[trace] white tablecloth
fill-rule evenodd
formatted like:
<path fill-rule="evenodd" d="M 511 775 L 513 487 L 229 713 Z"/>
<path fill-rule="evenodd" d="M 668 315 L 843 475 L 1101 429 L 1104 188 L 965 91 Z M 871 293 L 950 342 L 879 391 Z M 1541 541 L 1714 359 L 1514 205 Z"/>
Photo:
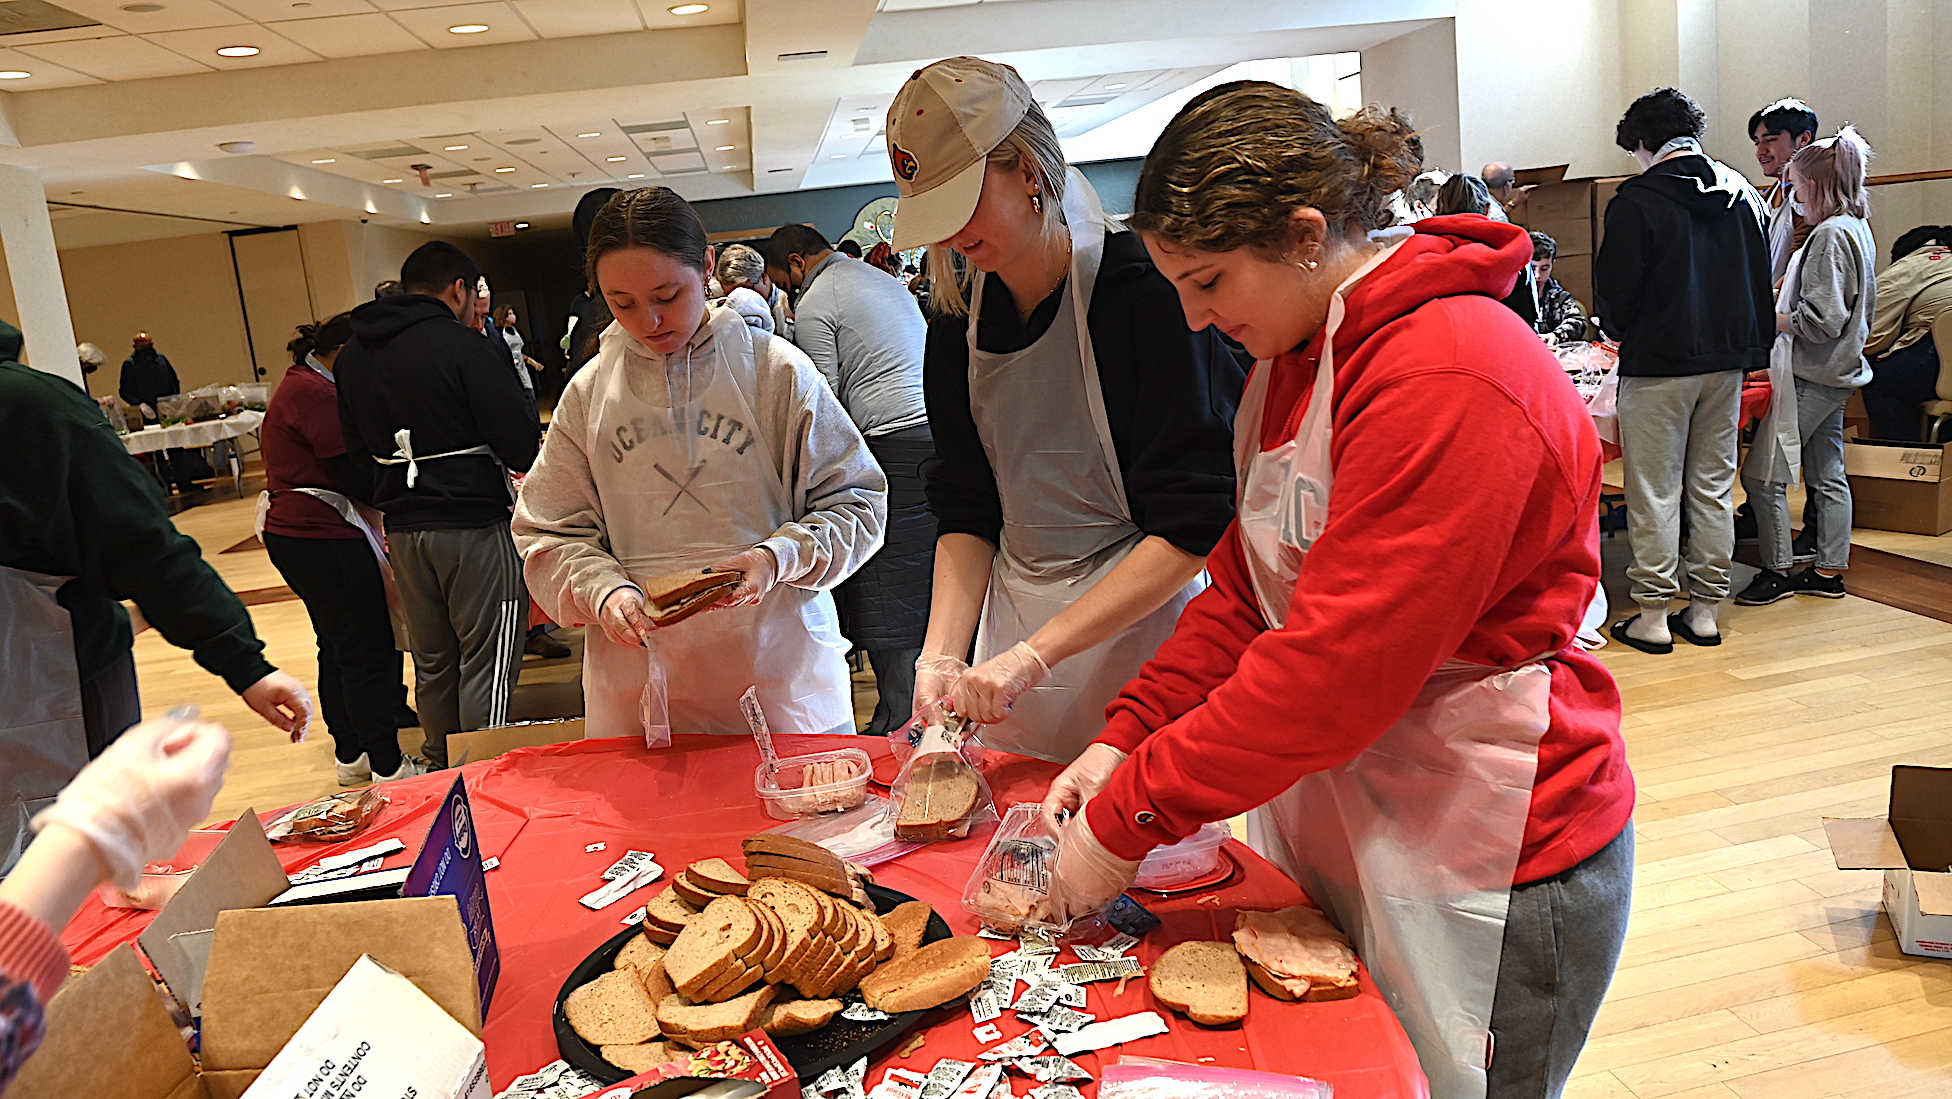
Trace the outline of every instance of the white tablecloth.
<path fill-rule="evenodd" d="M 218 441 L 237 437 L 257 430 L 263 422 L 264 412 L 245 410 L 221 419 L 173 426 L 154 426 L 123 436 L 125 445 L 131 454 L 142 454 L 161 450 L 206 447 Z"/>

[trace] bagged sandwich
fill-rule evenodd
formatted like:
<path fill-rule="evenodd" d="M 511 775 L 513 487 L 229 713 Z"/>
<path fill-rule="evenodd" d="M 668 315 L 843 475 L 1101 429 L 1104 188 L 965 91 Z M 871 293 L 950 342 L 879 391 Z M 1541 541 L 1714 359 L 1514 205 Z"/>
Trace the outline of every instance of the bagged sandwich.
<path fill-rule="evenodd" d="M 897 839 L 919 842 L 933 842 L 966 837 L 974 824 L 997 819 L 989 788 L 980 771 L 985 752 L 976 734 L 978 727 L 939 706 L 931 706 L 890 737 L 890 745 L 902 765 L 892 787 L 889 812 L 894 820 Z"/>
<path fill-rule="evenodd" d="M 644 642 L 647 653 L 647 679 L 640 696 L 640 718 L 643 728 L 646 749 L 655 749 L 667 746 L 673 741 L 668 712 L 668 697 L 665 667 L 657 640 L 653 637 L 647 637 Z"/>
<path fill-rule="evenodd" d="M 1050 870 L 1056 858 L 1056 843 L 1042 824 L 1039 803 L 1022 803 L 1009 806 L 968 882 L 961 902 L 964 910 L 978 917 L 986 928 L 1014 935 L 1027 925 L 1050 923 Z"/>

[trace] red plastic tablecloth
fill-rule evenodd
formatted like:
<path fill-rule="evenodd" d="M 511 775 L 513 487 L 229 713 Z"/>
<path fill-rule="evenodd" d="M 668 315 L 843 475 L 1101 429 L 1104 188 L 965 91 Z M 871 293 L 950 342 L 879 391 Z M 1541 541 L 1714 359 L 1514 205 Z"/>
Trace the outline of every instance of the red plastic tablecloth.
<path fill-rule="evenodd" d="M 558 1058 L 550 1017 L 563 979 L 591 950 L 621 930 L 621 919 L 656 891 L 650 888 L 597 913 L 576 900 L 598 886 L 601 872 L 628 849 L 651 850 L 670 873 L 700 858 L 737 855 L 741 838 L 779 824 L 766 816 L 749 785 L 758 754 L 749 739 L 679 735 L 672 747 L 653 752 L 634 739 L 588 740 L 519 751 L 463 768 L 483 856 L 502 860 L 486 877 L 503 969 L 484 1028 L 490 1074 L 495 1088 Z M 1427 1093 L 1413 1048 L 1364 970 L 1359 997 L 1332 1003 L 1288 1005 L 1253 991 L 1249 1016 L 1242 1026 L 1207 1030 L 1172 1014 L 1152 998 L 1143 979 L 1133 979 L 1119 996 L 1112 981 L 1089 986 L 1089 1010 L 1101 1019 L 1154 1009 L 1167 1019 L 1172 1032 L 1076 1058 L 1096 1076 L 1121 1053 L 1306 1076 L 1331 1082 L 1339 1099 L 1407 1099 Z M 1245 872 L 1215 893 L 1168 899 L 1140 897 L 1165 922 L 1134 950 L 1148 968 L 1164 949 L 1182 940 L 1229 938 L 1235 908 L 1272 909 L 1302 902 L 1303 894 L 1290 880 L 1243 845 L 1228 846 Z M 957 933 L 973 933 L 977 922 L 960 909 L 960 897 L 991 832 L 986 827 L 967 840 L 926 846 L 875 868 L 879 883 L 929 901 Z M 440 773 L 384 786 L 390 804 L 368 830 L 338 845 L 279 845 L 288 873 L 330 855 L 399 835 L 410 848 L 387 865 L 408 863 L 453 777 Z M 870 1068 L 871 1083 L 889 1063 L 925 1071 L 943 1056 L 969 1060 L 990 1044 L 974 1040 L 970 1013 L 959 1004 L 926 1017 L 927 1043 L 906 1061 L 887 1053 Z M 152 914 L 104 907 L 92 899 L 64 936 L 75 961 L 88 965 L 140 932 Z M 1039 800 L 1059 770 L 1054 764 L 995 753 L 984 770 L 1000 805 Z M 892 777 L 886 742 L 874 737 L 780 737 L 782 755 L 840 746 L 864 747 L 877 757 L 877 779 Z M 199 835 L 177 861 L 186 865 L 214 846 L 209 835 Z M 1029 1029 L 1008 1013 L 998 1023 L 1006 1040 Z M 588 853 L 584 847 L 600 840 L 607 849 Z"/>

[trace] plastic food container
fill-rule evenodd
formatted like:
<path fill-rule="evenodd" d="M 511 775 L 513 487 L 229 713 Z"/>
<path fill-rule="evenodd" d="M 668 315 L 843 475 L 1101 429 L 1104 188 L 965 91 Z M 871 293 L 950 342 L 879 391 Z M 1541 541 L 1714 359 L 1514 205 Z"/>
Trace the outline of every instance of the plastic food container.
<path fill-rule="evenodd" d="M 782 758 L 771 770 L 763 761 L 755 770 L 754 788 L 770 816 L 780 820 L 791 820 L 856 808 L 864 804 L 867 798 L 866 789 L 872 768 L 872 758 L 861 748 L 844 748 Z M 834 764 L 851 765 L 855 772 L 849 777 L 834 781 L 823 781 L 820 773 L 831 771 Z"/>
<path fill-rule="evenodd" d="M 1137 887 L 1148 889 L 1170 889 L 1185 883 L 1196 881 L 1215 872 L 1224 858 L 1220 848 L 1231 836 L 1231 831 L 1224 822 L 1213 822 L 1205 825 L 1194 834 L 1173 845 L 1154 849 L 1142 862 L 1134 882 Z"/>

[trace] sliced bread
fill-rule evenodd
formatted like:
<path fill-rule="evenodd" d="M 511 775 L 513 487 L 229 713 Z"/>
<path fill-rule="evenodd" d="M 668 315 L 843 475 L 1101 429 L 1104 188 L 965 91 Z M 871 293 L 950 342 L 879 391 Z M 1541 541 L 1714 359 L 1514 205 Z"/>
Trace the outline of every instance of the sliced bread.
<path fill-rule="evenodd" d="M 668 887 L 645 905 L 645 919 L 647 926 L 655 926 L 674 932 L 681 930 L 699 910 L 682 899 Z"/>
<path fill-rule="evenodd" d="M 742 851 L 747 855 L 758 853 L 782 856 L 831 865 L 837 870 L 843 869 L 839 856 L 819 845 L 799 838 L 775 833 L 761 833 L 749 837 L 742 841 Z"/>
<path fill-rule="evenodd" d="M 774 1003 L 767 1008 L 760 1024 L 769 1035 L 780 1037 L 804 1034 L 825 1026 L 843 1009 L 843 1002 L 838 999 L 792 1000 Z"/>
<path fill-rule="evenodd" d="M 656 1009 L 633 971 L 626 969 L 609 972 L 571 992 L 564 1002 L 565 1017 L 577 1034 L 592 1045 L 634 1045 L 660 1037 Z"/>
<path fill-rule="evenodd" d="M 1219 1026 L 1239 1022 L 1248 1014 L 1247 973 L 1239 955 L 1231 943 L 1204 941 L 1190 941 L 1177 944 L 1163 953 L 1151 968 L 1148 980 L 1153 996 L 1163 1004 L 1201 1026 Z"/>
<path fill-rule="evenodd" d="M 862 914 L 872 930 L 874 938 L 874 955 L 876 962 L 885 961 L 892 957 L 894 950 L 892 935 L 886 924 L 878 914 L 870 910 L 863 910 Z"/>
<path fill-rule="evenodd" d="M 950 754 L 928 760 L 911 769 L 902 790 L 903 802 L 896 824 L 896 836 L 901 839 L 931 842 L 951 838 L 963 821 L 973 813 L 980 793 L 978 775 L 960 756 Z"/>
<path fill-rule="evenodd" d="M 678 994 L 667 998 L 656 1009 L 657 1022 L 666 1035 L 692 1048 L 700 1048 L 714 1042 L 731 1040 L 756 1027 L 777 993 L 774 985 L 762 985 L 738 997 L 718 1004 L 691 1004 Z"/>
<path fill-rule="evenodd" d="M 822 864 L 785 856 L 754 853 L 746 857 L 747 875 L 754 880 L 765 878 L 786 878 L 803 882 L 832 895 L 843 897 L 851 897 L 852 890 L 851 879 L 844 868 L 832 868 Z"/>
<path fill-rule="evenodd" d="M 751 881 L 734 869 L 723 858 L 710 858 L 692 864 L 683 872 L 695 885 L 719 894 L 746 895 Z"/>
<path fill-rule="evenodd" d="M 734 965 L 743 966 L 747 955 L 759 944 L 762 927 L 742 898 L 720 897 L 691 920 L 670 947 L 664 959 L 666 972 L 679 991 L 694 999 L 728 975 Z"/>
<path fill-rule="evenodd" d="M 912 953 L 883 964 L 859 984 L 864 999 L 870 1007 L 893 1013 L 936 1007 L 969 993 L 988 976 L 990 965 L 989 942 L 974 936 L 957 936 L 924 946 Z"/>
<path fill-rule="evenodd" d="M 691 877 L 688 870 L 680 872 L 672 881 L 671 888 L 676 896 L 701 909 L 719 897 L 728 894 L 706 888 Z"/>
<path fill-rule="evenodd" d="M 601 1047 L 600 1054 L 605 1061 L 632 1074 L 643 1073 L 685 1055 L 690 1052 L 676 1043 L 661 1040 L 631 1045 L 608 1045 Z"/>
<path fill-rule="evenodd" d="M 891 958 L 897 958 L 915 951 L 920 947 L 926 932 L 928 922 L 933 913 L 929 905 L 921 901 L 910 901 L 897 906 L 880 919 L 889 933 L 892 949 Z"/>
<path fill-rule="evenodd" d="M 664 947 L 640 934 L 629 941 L 619 952 L 614 961 L 614 968 L 621 969 L 630 968 L 639 970 L 661 961 L 665 951 Z"/>
<path fill-rule="evenodd" d="M 660 1003 L 667 996 L 675 992 L 675 986 L 665 972 L 662 956 L 655 961 L 645 966 L 635 968 L 635 972 L 647 995 L 652 1004 Z"/>

